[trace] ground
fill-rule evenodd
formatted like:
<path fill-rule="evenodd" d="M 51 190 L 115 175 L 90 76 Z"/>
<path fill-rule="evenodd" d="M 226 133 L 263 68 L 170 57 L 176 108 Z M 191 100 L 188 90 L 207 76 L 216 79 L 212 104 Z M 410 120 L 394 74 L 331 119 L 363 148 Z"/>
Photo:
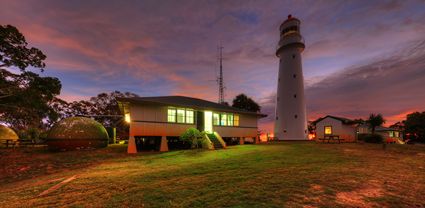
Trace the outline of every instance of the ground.
<path fill-rule="evenodd" d="M 117 145 L 93 151 L 81 151 L 50 153 L 45 150 L 37 148 L 9 149 L 0 149 L 0 207 L 122 207 L 285 207 L 425 207 L 425 146 L 417 145 L 389 145 L 385 152 L 379 144 L 318 144 L 307 142 L 232 146 L 225 150 L 211 151 L 200 151 L 190 150 L 161 153 L 145 153 L 134 155 L 126 155 L 124 145 Z"/>

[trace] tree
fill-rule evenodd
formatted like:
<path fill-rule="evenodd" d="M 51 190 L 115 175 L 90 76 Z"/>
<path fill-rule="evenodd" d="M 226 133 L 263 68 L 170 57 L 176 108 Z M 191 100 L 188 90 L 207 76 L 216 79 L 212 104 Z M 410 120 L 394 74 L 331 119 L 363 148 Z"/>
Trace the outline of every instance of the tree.
<path fill-rule="evenodd" d="M 14 74 L 4 69 L 0 69 L 0 89 L 6 89 L 9 95 L 0 99 L 0 114 L 3 122 L 9 123 L 13 127 L 18 130 L 28 129 L 29 127 L 36 128 L 45 128 L 45 121 L 53 120 L 57 120 L 57 113 L 50 105 L 50 104 L 60 92 L 61 88 L 61 83 L 57 78 L 49 77 L 41 77 L 35 73 L 26 71 L 20 74 Z"/>
<path fill-rule="evenodd" d="M 19 31 L 16 27 L 9 25 L 4 26 L 0 24 L 0 115 L 2 121 L 12 125 L 16 130 L 32 128 L 43 128 L 44 120 L 54 120 L 57 115 L 53 108 L 49 105 L 60 92 L 61 84 L 57 78 L 49 77 L 41 77 L 33 72 L 25 71 L 28 66 L 39 68 L 42 72 L 45 66 L 44 60 L 47 58 L 39 49 L 33 47 L 29 48 L 24 36 Z M 8 71 L 2 67 L 16 67 L 21 70 L 22 74 L 15 74 Z"/>
<path fill-rule="evenodd" d="M 375 114 L 371 113 L 369 117 L 367 121 L 366 121 L 369 125 L 370 128 L 372 132 L 373 135 L 375 132 L 376 127 L 381 126 L 384 122 L 385 124 L 385 121 L 382 115 L 380 114 Z"/>
<path fill-rule="evenodd" d="M 238 94 L 233 100 L 232 108 L 233 107 L 241 109 L 252 112 L 260 112 L 261 108 L 254 100 L 248 97 L 244 94 Z"/>
<path fill-rule="evenodd" d="M 29 66 L 40 68 L 41 72 L 45 66 L 44 59 L 45 61 L 46 57 L 39 49 L 33 47 L 29 48 L 24 36 L 19 31 L 16 27 L 9 25 L 4 26 L 0 25 L 0 67 L 9 67 L 13 66 L 18 67 L 22 72 Z"/>
<path fill-rule="evenodd" d="M 425 111 L 423 112 L 415 112 L 407 115 L 406 119 L 404 122 L 405 131 L 406 135 L 409 135 L 409 138 L 415 141 L 421 142 L 425 142 Z"/>

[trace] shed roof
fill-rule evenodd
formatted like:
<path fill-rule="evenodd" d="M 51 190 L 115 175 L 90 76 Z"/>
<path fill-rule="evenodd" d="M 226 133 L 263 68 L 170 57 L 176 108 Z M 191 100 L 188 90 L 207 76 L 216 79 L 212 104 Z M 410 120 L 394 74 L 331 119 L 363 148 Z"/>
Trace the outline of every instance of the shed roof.
<path fill-rule="evenodd" d="M 124 102 L 140 104 L 153 103 L 157 104 L 174 106 L 179 107 L 186 107 L 198 109 L 213 110 L 217 110 L 221 111 L 238 113 L 256 115 L 262 117 L 268 116 L 260 113 L 247 111 L 222 104 L 217 103 L 201 99 L 183 96 L 160 96 L 156 97 L 140 97 L 126 98 L 120 97 L 122 98 L 117 98 L 118 102 L 126 103 Z"/>
<path fill-rule="evenodd" d="M 399 131 L 396 129 L 387 127 L 379 126 L 375 128 L 375 131 Z"/>
<path fill-rule="evenodd" d="M 340 121 L 344 124 L 349 125 L 355 124 L 355 121 L 352 120 L 347 118 L 340 117 L 328 115 L 324 117 L 322 117 L 313 122 L 313 124 L 316 124 L 321 121 L 325 119 L 326 118 L 332 118 Z"/>

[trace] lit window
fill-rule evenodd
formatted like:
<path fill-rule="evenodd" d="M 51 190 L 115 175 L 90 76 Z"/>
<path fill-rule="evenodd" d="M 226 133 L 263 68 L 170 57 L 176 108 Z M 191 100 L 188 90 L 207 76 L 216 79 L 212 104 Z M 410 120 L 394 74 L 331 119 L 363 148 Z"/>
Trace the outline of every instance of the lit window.
<path fill-rule="evenodd" d="M 400 136 L 399 132 L 397 131 L 393 132 L 395 133 L 395 137 L 399 138 Z"/>
<path fill-rule="evenodd" d="M 239 115 L 234 115 L 234 121 L 233 125 L 235 126 L 239 126 Z"/>
<path fill-rule="evenodd" d="M 168 111 L 168 115 L 167 113 L 168 117 L 168 122 L 176 122 L 176 109 L 174 108 L 169 108 Z"/>
<path fill-rule="evenodd" d="M 183 109 L 177 109 L 177 123 L 185 123 L 185 110 Z"/>
<path fill-rule="evenodd" d="M 188 123 L 193 124 L 194 122 L 194 112 L 193 110 L 187 109 L 186 112 L 186 123 Z"/>
<path fill-rule="evenodd" d="M 131 122 L 130 113 L 126 113 L 125 116 L 125 120 L 128 124 L 129 123 Z"/>
<path fill-rule="evenodd" d="M 223 126 L 227 126 L 227 115 L 225 114 L 221 114 L 221 121 L 220 125 Z"/>
<path fill-rule="evenodd" d="M 327 126 L 323 127 L 325 128 L 325 135 L 331 135 L 332 133 L 332 126 Z"/>
<path fill-rule="evenodd" d="M 233 114 L 229 114 L 227 115 L 228 117 L 228 126 L 233 126 L 233 122 L 234 124 L 233 120 L 234 118 Z"/>
<path fill-rule="evenodd" d="M 389 131 L 389 137 L 394 137 L 394 131 Z"/>
<path fill-rule="evenodd" d="M 214 113 L 213 116 L 213 125 L 217 125 L 215 126 L 220 125 L 220 115 L 216 113 Z"/>

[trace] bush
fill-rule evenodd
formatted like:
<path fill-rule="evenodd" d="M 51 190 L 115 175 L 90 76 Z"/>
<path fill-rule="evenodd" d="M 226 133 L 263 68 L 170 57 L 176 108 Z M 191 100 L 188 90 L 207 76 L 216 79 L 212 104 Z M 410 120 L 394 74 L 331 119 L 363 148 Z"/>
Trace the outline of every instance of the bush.
<path fill-rule="evenodd" d="M 188 128 L 180 137 L 180 139 L 181 141 L 189 143 L 192 149 L 198 148 L 202 148 L 205 138 L 203 137 L 203 133 L 201 133 L 198 129 L 194 128 Z"/>
<path fill-rule="evenodd" d="M 370 134 L 361 133 L 363 134 L 357 134 L 357 140 L 360 141 L 364 141 L 365 139 L 364 138 L 368 135 Z"/>
<path fill-rule="evenodd" d="M 383 141 L 383 137 L 381 135 L 377 134 L 369 134 L 365 135 L 362 139 L 364 139 L 362 140 L 368 143 L 382 143 Z"/>
<path fill-rule="evenodd" d="M 36 143 L 40 143 L 44 138 L 42 137 L 45 136 L 45 133 L 36 128 L 30 128 L 26 130 L 22 130 L 18 132 L 18 134 L 21 140 L 32 140 L 36 142 Z"/>

